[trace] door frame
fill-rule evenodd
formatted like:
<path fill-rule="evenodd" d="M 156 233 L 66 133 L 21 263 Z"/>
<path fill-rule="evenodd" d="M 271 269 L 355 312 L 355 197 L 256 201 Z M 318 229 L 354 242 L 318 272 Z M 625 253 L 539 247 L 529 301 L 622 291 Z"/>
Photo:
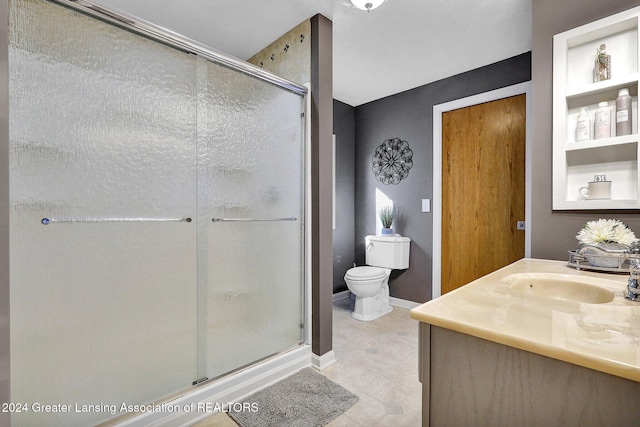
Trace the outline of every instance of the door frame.
<path fill-rule="evenodd" d="M 526 82 L 440 104 L 433 105 L 433 187 L 432 194 L 433 230 L 432 253 L 432 299 L 441 296 L 441 270 L 442 256 L 441 252 L 442 240 L 442 116 L 445 112 L 522 94 L 526 96 L 525 153 L 525 219 L 526 223 L 525 234 L 525 257 L 529 258 L 531 254 L 532 180 L 531 155 L 532 114 L 531 81 Z"/>

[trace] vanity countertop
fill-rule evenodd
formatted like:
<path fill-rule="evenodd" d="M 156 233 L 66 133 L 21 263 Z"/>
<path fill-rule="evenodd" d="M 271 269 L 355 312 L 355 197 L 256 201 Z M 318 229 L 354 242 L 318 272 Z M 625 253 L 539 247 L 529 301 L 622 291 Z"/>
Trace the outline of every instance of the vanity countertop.
<path fill-rule="evenodd" d="M 566 262 L 535 259 L 522 259 L 411 310 L 411 317 L 419 321 L 566 362 L 640 382 L 640 302 L 632 302 L 623 298 L 623 291 L 626 286 L 628 275 L 599 273 L 576 269 L 568 266 Z M 595 304 L 562 300 L 534 295 L 510 285 L 510 280 L 516 277 L 536 277 L 541 274 L 570 281 L 581 282 L 607 289 L 614 292 L 613 301 Z"/>

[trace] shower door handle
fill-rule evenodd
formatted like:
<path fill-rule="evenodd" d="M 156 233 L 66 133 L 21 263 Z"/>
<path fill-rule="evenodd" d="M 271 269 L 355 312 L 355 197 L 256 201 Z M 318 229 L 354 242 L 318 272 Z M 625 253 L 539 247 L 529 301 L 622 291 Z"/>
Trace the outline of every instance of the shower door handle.
<path fill-rule="evenodd" d="M 269 222 L 290 221 L 297 221 L 297 218 L 293 217 L 287 217 L 283 218 L 212 218 L 212 222 Z"/>
<path fill-rule="evenodd" d="M 48 225 L 52 223 L 92 223 L 115 222 L 185 222 L 189 223 L 192 222 L 192 218 L 188 217 L 182 218 L 85 218 L 87 219 L 79 218 L 62 218 L 60 219 L 43 217 L 40 222 L 44 225 Z"/>

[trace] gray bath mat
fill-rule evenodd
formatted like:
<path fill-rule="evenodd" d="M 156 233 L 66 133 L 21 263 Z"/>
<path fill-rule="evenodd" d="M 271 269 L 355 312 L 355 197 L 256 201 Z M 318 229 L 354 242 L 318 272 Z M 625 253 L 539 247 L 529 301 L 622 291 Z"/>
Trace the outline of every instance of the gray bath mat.
<path fill-rule="evenodd" d="M 306 368 L 244 399 L 246 408 L 255 408 L 255 411 L 229 412 L 230 417 L 242 427 L 309 427 L 324 426 L 340 415 L 358 401 L 359 397 L 310 368 Z"/>

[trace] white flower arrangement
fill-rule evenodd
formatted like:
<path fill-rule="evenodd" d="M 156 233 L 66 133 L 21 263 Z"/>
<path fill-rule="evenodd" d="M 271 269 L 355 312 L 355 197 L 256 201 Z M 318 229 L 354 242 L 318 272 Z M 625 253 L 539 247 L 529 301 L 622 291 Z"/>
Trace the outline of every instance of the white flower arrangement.
<path fill-rule="evenodd" d="M 589 221 L 579 232 L 575 238 L 584 244 L 595 245 L 602 243 L 618 243 L 629 246 L 637 240 L 635 234 L 625 224 L 618 220 L 610 219 L 599 219 L 596 221 Z"/>

